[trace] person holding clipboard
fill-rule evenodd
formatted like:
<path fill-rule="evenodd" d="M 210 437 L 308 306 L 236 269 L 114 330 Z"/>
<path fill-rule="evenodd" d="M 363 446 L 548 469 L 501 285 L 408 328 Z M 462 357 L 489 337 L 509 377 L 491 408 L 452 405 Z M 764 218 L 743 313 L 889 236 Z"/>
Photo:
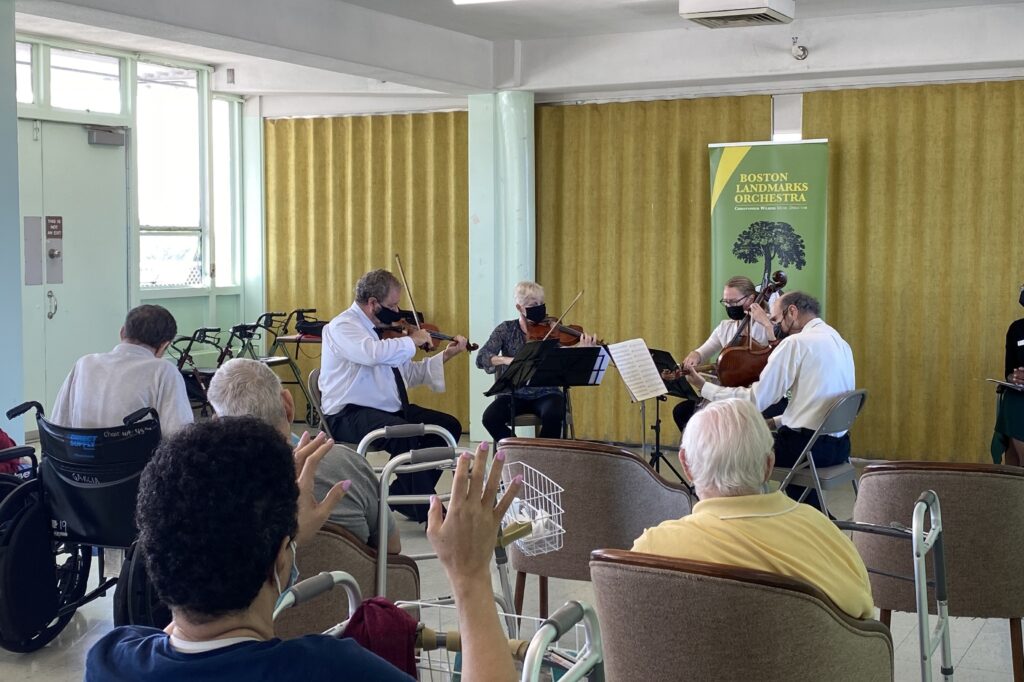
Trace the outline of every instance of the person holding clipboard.
<path fill-rule="evenodd" d="M 1006 336 L 1004 375 L 1009 386 L 1000 385 L 997 389 L 999 393 L 998 407 L 991 450 L 994 463 L 1000 463 L 1004 458 L 1007 465 L 1021 466 L 1024 461 L 1024 317 L 1010 324 Z M 1024 307 L 1024 284 L 1019 292 L 1019 302 Z"/>

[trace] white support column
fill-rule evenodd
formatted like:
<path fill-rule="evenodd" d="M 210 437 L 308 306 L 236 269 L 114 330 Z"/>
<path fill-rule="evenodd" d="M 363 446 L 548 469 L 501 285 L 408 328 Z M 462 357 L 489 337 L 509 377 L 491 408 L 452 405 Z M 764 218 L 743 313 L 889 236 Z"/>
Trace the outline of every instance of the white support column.
<path fill-rule="evenodd" d="M 0 425 L 18 444 L 23 441 L 24 433 L 21 419 L 10 421 L 2 413 L 23 401 L 22 293 L 21 234 L 19 204 L 15 45 L 15 16 L 14 0 L 0 0 L 0 179 L 0 280 L 0 319 L 4 320 L 4 331 L 0 337 Z"/>
<path fill-rule="evenodd" d="M 469 273 L 470 339 L 480 344 L 484 343 L 498 322 L 515 316 L 512 298 L 514 284 L 520 281 L 535 278 L 534 99 L 531 92 L 501 92 L 469 96 Z M 493 383 L 493 376 L 474 367 L 470 374 L 470 438 L 475 441 L 490 439 L 481 421 L 483 411 L 491 400 L 482 395 Z"/>

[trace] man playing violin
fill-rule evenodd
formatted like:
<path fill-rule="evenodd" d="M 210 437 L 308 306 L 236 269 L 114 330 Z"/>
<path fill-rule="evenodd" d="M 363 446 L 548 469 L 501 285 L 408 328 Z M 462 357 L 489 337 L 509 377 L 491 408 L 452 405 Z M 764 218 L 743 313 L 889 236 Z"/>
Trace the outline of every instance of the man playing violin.
<path fill-rule="evenodd" d="M 476 360 L 477 366 L 490 374 L 502 371 L 526 343 L 529 335 L 528 325 L 542 325 L 547 318 L 543 286 L 531 281 L 521 281 L 514 288 L 514 305 L 519 314 L 517 319 L 505 321 L 499 324 L 479 351 Z M 535 414 L 543 421 L 538 436 L 544 438 L 557 438 L 561 436 L 565 406 L 563 394 L 558 387 L 524 387 L 516 391 L 514 405 L 516 414 Z M 481 420 L 491 437 L 496 442 L 513 434 L 510 425 L 512 395 L 498 395 L 485 411 Z M 581 332 L 579 345 L 594 345 L 593 336 Z"/>
<path fill-rule="evenodd" d="M 401 283 L 390 271 L 379 269 L 367 273 L 357 281 L 353 305 L 333 319 L 323 330 L 323 346 L 319 384 L 324 415 L 336 440 L 357 443 L 369 432 L 382 427 L 411 423 L 435 424 L 445 429 L 457 440 L 462 436 L 462 425 L 454 416 L 409 403 L 407 387 L 426 385 L 434 391 L 445 391 L 444 363 L 467 349 L 466 337 L 456 336 L 444 350 L 422 361 L 412 361 L 417 348 L 432 343 L 429 332 L 415 329 L 402 338 L 381 339 L 376 328 L 390 325 L 401 319 L 398 305 L 402 291 Z M 440 473 L 435 470 L 397 476 L 390 489 L 391 495 L 432 494 Z M 419 438 L 378 440 L 392 457 L 412 449 L 446 445 L 437 435 Z M 415 505 L 395 509 L 420 523 L 426 520 L 426 506 Z"/>
<path fill-rule="evenodd" d="M 726 347 L 737 342 L 745 316 L 751 308 L 757 293 L 753 281 L 745 276 L 734 276 L 725 283 L 721 304 L 725 307 L 728 318 L 721 321 L 704 343 L 685 357 L 682 364 L 683 370 L 690 370 L 705 362 L 708 362 Z M 754 341 L 762 345 L 775 344 L 776 338 L 772 326 L 764 315 L 763 321 L 752 319 L 746 326 Z M 685 429 L 686 424 L 692 416 L 697 406 L 692 400 L 683 400 L 673 408 L 673 419 L 681 432 Z M 773 416 L 770 409 L 766 417 Z"/>
<path fill-rule="evenodd" d="M 741 398 L 751 400 L 762 411 L 790 392 L 791 396 L 785 411 L 773 421 L 779 427 L 775 434 L 775 460 L 780 467 L 792 467 L 823 418 L 833 399 L 855 388 L 855 369 L 851 348 L 838 332 L 820 319 L 820 303 L 804 292 L 790 292 L 776 299 L 771 306 L 770 319 L 758 306 L 750 309 L 752 319 L 763 326 L 778 325 L 784 337 L 769 357 L 767 363 L 758 380 L 749 387 L 728 388 L 708 383 L 692 368 L 688 370 L 688 378 L 702 397 L 712 401 L 727 398 Z M 816 467 L 833 466 L 849 460 L 850 442 L 848 432 L 821 435 L 814 448 L 813 456 Z M 799 498 L 804 489 L 791 484 L 786 491 L 792 498 Z M 811 491 L 805 501 L 820 508 L 816 491 Z"/>

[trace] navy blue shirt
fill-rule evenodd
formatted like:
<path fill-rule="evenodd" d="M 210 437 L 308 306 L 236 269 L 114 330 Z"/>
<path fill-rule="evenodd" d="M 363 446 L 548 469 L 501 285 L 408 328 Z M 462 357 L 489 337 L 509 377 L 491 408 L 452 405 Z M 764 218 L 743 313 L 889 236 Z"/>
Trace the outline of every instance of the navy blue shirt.
<path fill-rule="evenodd" d="M 181 653 L 171 646 L 169 636 L 157 629 L 137 626 L 117 627 L 97 642 L 88 653 L 84 680 L 88 682 L 107 682 L 126 681 L 158 682 L 187 680 L 191 682 L 283 680 L 294 679 L 304 682 L 377 682 L 409 682 L 412 678 L 350 639 L 337 639 L 321 635 L 310 635 L 290 640 L 246 641 L 222 648 L 200 653 Z"/>

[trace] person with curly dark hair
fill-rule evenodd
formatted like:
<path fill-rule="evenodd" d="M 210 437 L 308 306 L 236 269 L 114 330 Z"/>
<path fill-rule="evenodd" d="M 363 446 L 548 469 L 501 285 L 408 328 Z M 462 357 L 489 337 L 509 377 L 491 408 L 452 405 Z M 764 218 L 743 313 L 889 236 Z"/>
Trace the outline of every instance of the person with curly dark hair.
<path fill-rule="evenodd" d="M 141 476 L 136 513 L 140 545 L 155 592 L 170 608 L 174 619 L 165 631 L 136 626 L 118 627 L 95 644 L 87 658 L 85 681 L 244 680 L 407 680 L 412 679 L 352 641 L 314 635 L 283 641 L 274 637 L 273 611 L 278 598 L 295 580 L 296 537 L 302 524 L 299 499 L 307 471 L 319 462 L 317 454 L 305 461 L 296 486 L 296 462 L 288 446 L 272 426 L 252 417 L 226 417 L 191 426 L 162 443 Z M 516 676 L 493 605 L 488 561 L 501 517 L 520 487 L 518 479 L 495 506 L 503 459 L 499 452 L 485 485 L 486 446 L 479 448 L 471 474 L 468 454 L 462 456 L 456 469 L 448 517 L 442 520 L 438 499 L 432 500 L 428 534 L 452 583 L 464 635 L 464 672 L 469 679 L 510 680 Z"/>

